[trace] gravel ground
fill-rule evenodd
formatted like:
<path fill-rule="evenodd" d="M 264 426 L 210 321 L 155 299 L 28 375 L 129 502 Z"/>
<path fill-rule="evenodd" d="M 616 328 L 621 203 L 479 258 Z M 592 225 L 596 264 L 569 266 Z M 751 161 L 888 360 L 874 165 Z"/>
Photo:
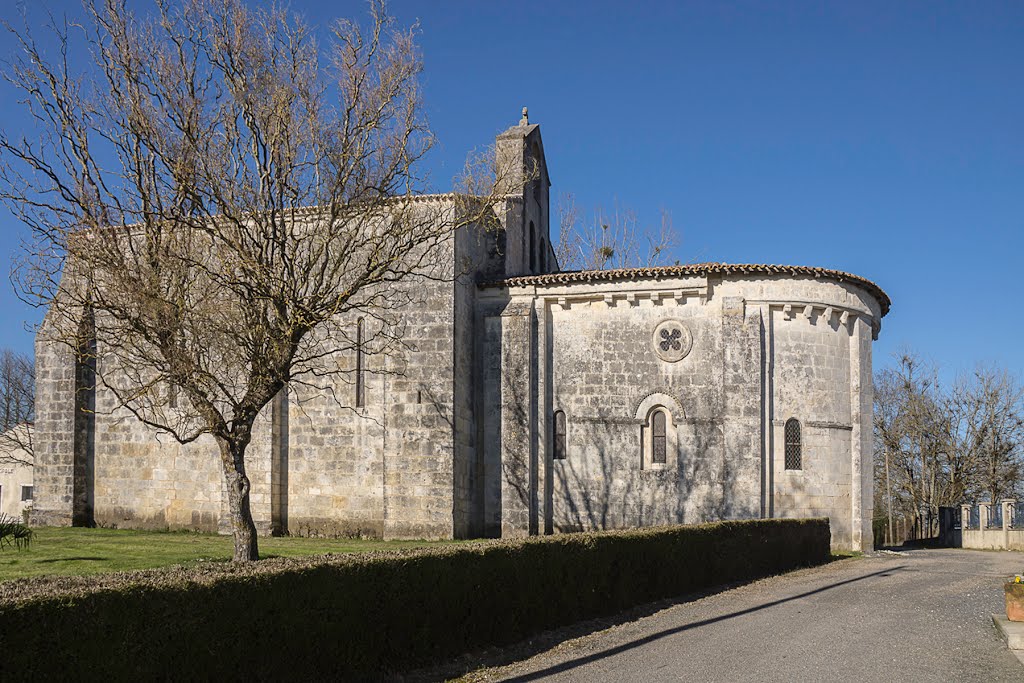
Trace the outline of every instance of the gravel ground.
<path fill-rule="evenodd" d="M 514 663 L 478 670 L 464 677 L 468 681 L 741 681 L 1024 681 L 1024 666 L 1006 647 L 992 625 L 991 614 L 1003 610 L 1002 583 L 1008 575 L 1024 570 L 1023 553 L 954 550 L 914 550 L 897 553 L 885 552 L 774 577 L 689 601 L 656 605 L 603 622 L 595 622 L 548 634 L 503 652 L 487 652 L 479 661 Z"/>

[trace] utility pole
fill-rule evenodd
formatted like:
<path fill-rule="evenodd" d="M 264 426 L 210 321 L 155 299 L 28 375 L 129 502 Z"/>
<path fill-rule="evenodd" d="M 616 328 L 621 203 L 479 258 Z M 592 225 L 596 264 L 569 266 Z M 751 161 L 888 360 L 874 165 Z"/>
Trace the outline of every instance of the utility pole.
<path fill-rule="evenodd" d="M 894 545 L 894 532 L 892 510 L 892 490 L 890 478 L 890 459 L 888 446 L 884 444 L 885 473 L 887 500 L 888 541 L 888 545 Z"/>

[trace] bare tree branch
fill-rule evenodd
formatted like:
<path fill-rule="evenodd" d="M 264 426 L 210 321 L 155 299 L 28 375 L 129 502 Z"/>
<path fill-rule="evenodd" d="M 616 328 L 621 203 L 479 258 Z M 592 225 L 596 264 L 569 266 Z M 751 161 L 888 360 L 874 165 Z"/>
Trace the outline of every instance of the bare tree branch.
<path fill-rule="evenodd" d="M 658 226 L 643 226 L 635 211 L 615 205 L 611 211 L 599 207 L 589 215 L 580 210 L 571 194 L 560 196 L 558 206 L 560 233 L 555 252 L 560 266 L 566 270 L 599 270 L 667 265 L 671 258 L 671 251 L 681 243 L 673 225 L 671 215 L 663 209 Z"/>
<path fill-rule="evenodd" d="M 301 21 L 281 9 L 249 9 L 239 0 L 159 1 L 156 17 L 136 18 L 124 0 L 91 0 L 83 26 L 52 26 L 62 57 L 48 60 L 26 30 L 12 30 L 23 48 L 5 76 L 24 93 L 40 134 L 34 138 L 0 135 L 0 196 L 32 231 L 15 275 L 21 296 L 48 309 L 45 335 L 67 344 L 96 367 L 96 384 L 145 423 L 185 443 L 208 433 L 216 439 L 229 494 L 237 561 L 258 557 L 244 458 L 256 416 L 289 383 L 349 371 L 346 358 L 357 344 L 345 322 L 365 317 L 368 335 L 358 342 L 365 353 L 400 355 L 403 348 L 401 310 L 423 297 L 421 282 L 456 278 L 450 255 L 455 230 L 494 224 L 494 208 L 509 188 L 501 173 L 524 177 L 523 169 L 493 169 L 492 178 L 464 181 L 476 194 L 417 197 L 424 184 L 417 165 L 434 141 L 423 115 L 418 80 L 422 65 L 413 30 L 396 28 L 381 0 L 371 0 L 369 23 L 338 20 L 324 49 Z M 82 74 L 72 72 L 70 54 L 82 55 L 81 42 L 93 60 Z"/>
<path fill-rule="evenodd" d="M 876 509 L 887 509 L 888 516 L 913 517 L 923 509 L 936 512 L 938 506 L 954 506 L 987 498 L 993 502 L 1019 494 L 1024 477 L 1024 385 L 1006 370 L 994 367 L 979 367 L 973 373 L 961 375 L 949 389 L 939 385 L 936 370 L 910 352 L 899 355 L 896 367 L 879 372 L 875 380 L 875 445 Z"/>
<path fill-rule="evenodd" d="M 25 355 L 5 349 L 0 351 L 0 464 L 10 464 L 31 466 L 33 463 L 32 424 L 34 420 L 34 385 L 35 379 L 34 364 L 31 358 Z"/>

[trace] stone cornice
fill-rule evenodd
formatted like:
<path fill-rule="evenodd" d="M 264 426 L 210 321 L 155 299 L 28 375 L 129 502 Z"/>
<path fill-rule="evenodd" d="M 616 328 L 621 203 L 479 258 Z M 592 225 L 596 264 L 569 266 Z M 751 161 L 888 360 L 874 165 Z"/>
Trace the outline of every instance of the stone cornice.
<path fill-rule="evenodd" d="M 511 277 L 500 281 L 481 283 L 480 288 L 517 287 L 559 285 L 608 281 L 630 281 L 679 277 L 717 275 L 721 276 L 740 275 L 778 275 L 831 280 L 840 283 L 849 283 L 862 288 L 876 299 L 880 307 L 882 317 L 887 314 L 891 306 L 891 301 L 886 293 L 875 283 L 862 277 L 841 271 L 817 267 L 763 264 L 698 263 L 686 265 L 625 269 L 570 271 L 537 275 Z"/>

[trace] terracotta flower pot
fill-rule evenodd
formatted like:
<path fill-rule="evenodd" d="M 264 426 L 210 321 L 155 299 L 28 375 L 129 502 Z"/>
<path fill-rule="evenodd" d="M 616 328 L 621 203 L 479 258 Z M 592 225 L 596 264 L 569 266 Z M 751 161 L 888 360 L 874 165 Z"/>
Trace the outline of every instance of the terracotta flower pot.
<path fill-rule="evenodd" d="M 1004 586 L 1007 618 L 1011 621 L 1020 622 L 1024 622 L 1024 583 L 1007 582 Z"/>

